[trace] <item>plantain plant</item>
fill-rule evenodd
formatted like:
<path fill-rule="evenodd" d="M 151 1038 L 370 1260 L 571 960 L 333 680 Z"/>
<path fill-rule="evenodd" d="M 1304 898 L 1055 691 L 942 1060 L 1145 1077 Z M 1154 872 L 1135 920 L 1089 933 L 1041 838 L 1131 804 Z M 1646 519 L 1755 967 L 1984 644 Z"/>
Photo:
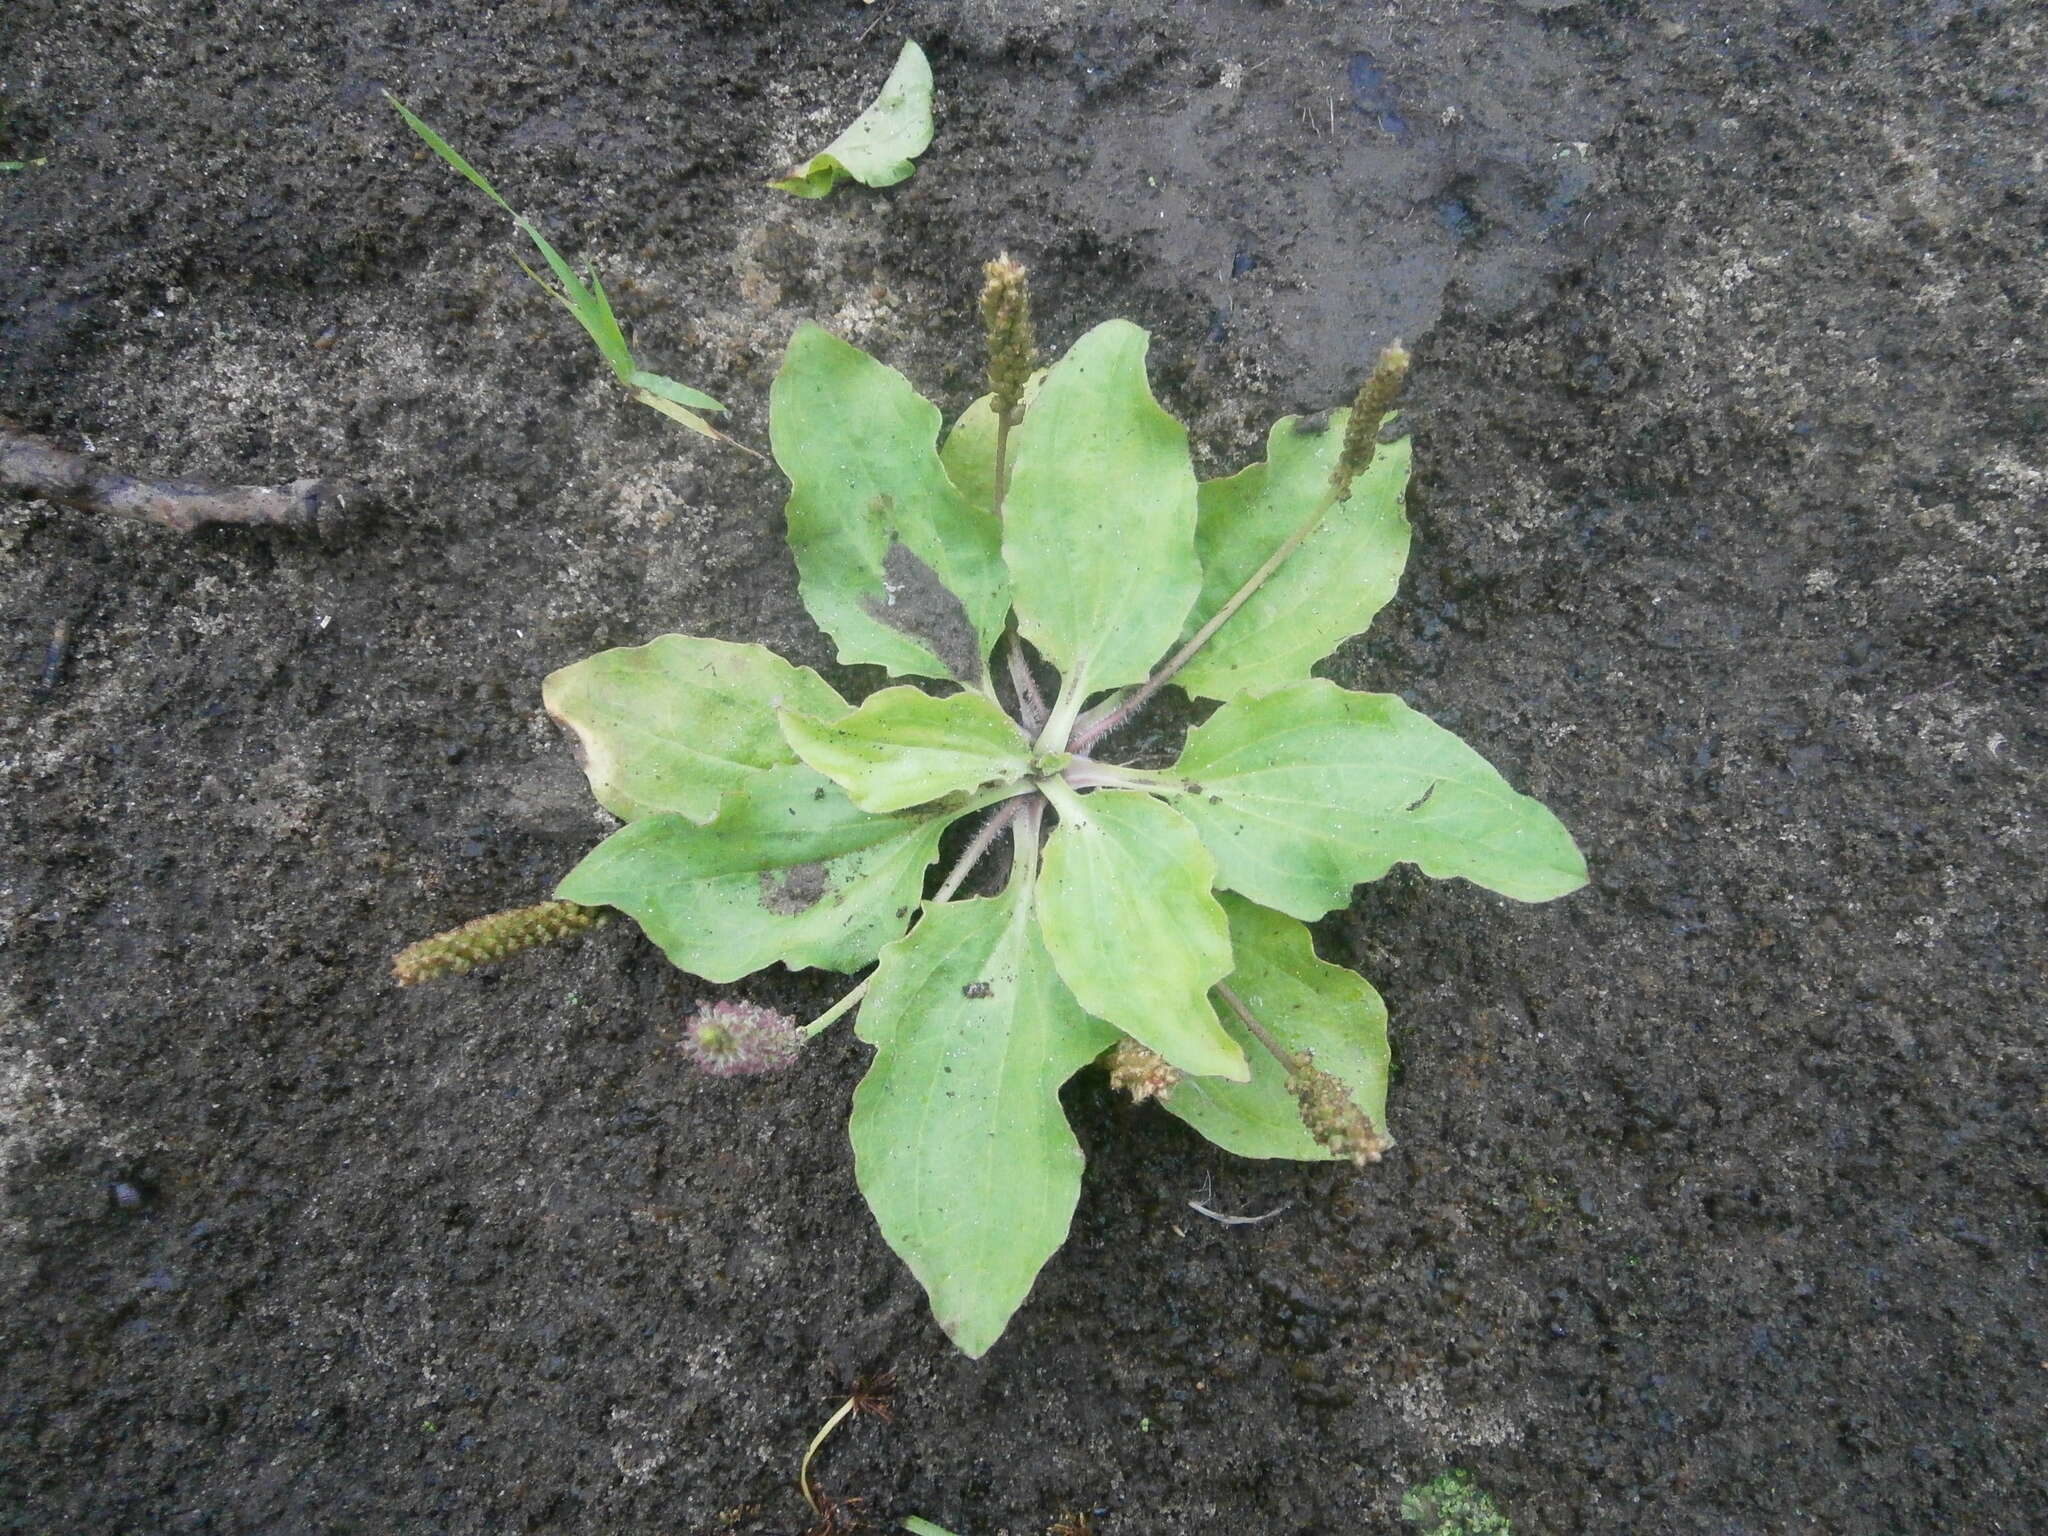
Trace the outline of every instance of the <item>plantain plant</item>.
<path fill-rule="evenodd" d="M 972 1357 L 991 1347 L 1068 1231 L 1083 1165 L 1058 1095 L 1091 1062 L 1228 1151 L 1254 1158 L 1377 1160 L 1383 1149 L 1388 1054 L 1383 1003 L 1364 978 L 1317 957 L 1308 926 L 1401 861 L 1529 902 L 1563 895 L 1585 882 L 1583 859 L 1563 826 L 1456 737 L 1391 695 L 1347 690 L 1310 672 L 1391 598 L 1407 554 L 1408 439 L 1379 442 L 1408 360 L 1390 347 L 1350 409 L 1274 425 L 1262 463 L 1198 484 L 1184 431 L 1149 392 L 1144 331 L 1118 320 L 1091 329 L 1053 367 L 1035 373 L 1024 274 L 1005 257 L 985 272 L 991 387 L 940 439 L 941 414 L 896 371 L 813 325 L 796 332 L 771 392 L 772 451 L 791 484 L 787 526 L 805 604 L 847 662 L 910 679 L 851 704 L 821 678 L 759 646 L 677 634 L 590 657 L 546 680 L 546 707 L 572 731 L 596 799 L 625 823 L 560 882 L 555 901 L 413 946 L 399 970 L 413 980 L 623 911 L 685 972 L 727 984 L 773 964 L 870 974 L 801 1036 L 849 1015 L 874 1054 L 851 1105 L 857 1179 L 886 1239 L 919 1279 L 946 1334 Z M 788 1061 L 798 1032 L 763 1010 L 720 1002 L 689 1028 L 691 1054 L 717 1070 Z M 1214 707 L 1164 767 L 1115 761 L 1113 739 L 1169 685 Z M 932 884 L 948 829 L 960 826 L 958 850 Z"/>

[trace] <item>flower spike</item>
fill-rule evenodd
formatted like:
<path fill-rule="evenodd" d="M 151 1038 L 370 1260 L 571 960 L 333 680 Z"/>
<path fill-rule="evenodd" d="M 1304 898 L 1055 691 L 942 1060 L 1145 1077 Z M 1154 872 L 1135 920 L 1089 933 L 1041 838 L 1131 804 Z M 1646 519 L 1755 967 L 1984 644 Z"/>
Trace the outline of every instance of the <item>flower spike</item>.
<path fill-rule="evenodd" d="M 1410 355 L 1398 340 L 1382 350 L 1372 374 L 1358 391 L 1352 407 L 1340 456 L 1331 476 L 1331 491 L 1339 500 L 1348 497 L 1351 483 L 1370 466 L 1377 450 L 1377 435 L 1385 416 L 1398 395 L 1410 366 Z"/>
<path fill-rule="evenodd" d="M 1108 1072 L 1112 1089 L 1127 1092 L 1135 1104 L 1156 1097 L 1163 1104 L 1184 1075 L 1162 1057 L 1127 1035 L 1100 1059 Z"/>
<path fill-rule="evenodd" d="M 1006 254 L 984 265 L 985 283 L 980 302 L 989 349 L 988 379 L 998 419 L 1014 423 L 1033 364 L 1035 349 L 1025 268 Z"/>
<path fill-rule="evenodd" d="M 1314 1066 L 1305 1054 L 1294 1057 L 1287 1087 L 1297 1102 L 1302 1122 L 1316 1142 L 1328 1151 L 1361 1166 L 1379 1161 L 1392 1144 L 1359 1108 L 1345 1085 L 1335 1076 Z"/>
<path fill-rule="evenodd" d="M 684 1027 L 681 1052 L 704 1073 L 714 1076 L 756 1075 L 783 1071 L 795 1063 L 801 1041 L 793 1018 L 766 1008 L 737 1001 L 719 1000 L 700 1009 Z"/>
<path fill-rule="evenodd" d="M 608 910 L 566 901 L 550 901 L 481 917 L 406 947 L 393 959 L 393 974 L 401 985 L 411 985 L 445 976 L 464 974 L 479 965 L 498 961 L 522 950 L 580 935 L 610 919 Z"/>

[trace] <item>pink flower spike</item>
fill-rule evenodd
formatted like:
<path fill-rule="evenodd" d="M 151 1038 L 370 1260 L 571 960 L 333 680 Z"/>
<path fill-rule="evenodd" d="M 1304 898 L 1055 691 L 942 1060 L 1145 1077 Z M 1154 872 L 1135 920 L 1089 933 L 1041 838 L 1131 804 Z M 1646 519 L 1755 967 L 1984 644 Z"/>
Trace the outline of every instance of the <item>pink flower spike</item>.
<path fill-rule="evenodd" d="M 725 1077 L 780 1072 L 795 1064 L 801 1039 L 793 1018 L 753 1004 L 722 1000 L 703 1006 L 684 1026 L 681 1051 L 699 1069 L 709 1075 Z"/>

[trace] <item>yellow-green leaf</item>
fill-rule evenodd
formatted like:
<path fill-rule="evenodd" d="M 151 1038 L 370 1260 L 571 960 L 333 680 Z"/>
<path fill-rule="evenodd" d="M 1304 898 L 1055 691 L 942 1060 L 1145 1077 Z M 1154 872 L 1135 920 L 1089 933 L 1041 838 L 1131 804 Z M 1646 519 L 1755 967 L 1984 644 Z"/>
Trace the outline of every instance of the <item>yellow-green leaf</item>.
<path fill-rule="evenodd" d="M 1084 799 L 1056 784 L 1048 788 L 1061 817 L 1046 846 L 1038 881 L 1037 907 L 1045 944 L 1064 980 L 1084 1009 L 1121 1029 L 1186 1073 L 1244 1079 L 1248 1073 L 1244 1054 L 1219 1023 L 1207 993 L 1232 969 L 1227 921 L 1211 890 L 1215 866 L 1190 825 L 1171 808 L 1145 794 L 1121 790 L 1095 792 Z"/>
<path fill-rule="evenodd" d="M 939 904 L 911 934 L 884 949 L 856 1028 L 878 1051 L 854 1098 L 850 1128 L 859 1183 L 885 1237 L 927 1291 L 935 1317 L 958 1348 L 977 1358 L 994 1343 L 1069 1230 L 1084 1161 L 1059 1104 L 1059 1086 L 1116 1040 L 1116 1031 L 1085 1013 L 1056 974 L 1037 932 L 1027 881 L 1019 879 L 1003 897 Z"/>
<path fill-rule="evenodd" d="M 941 416 L 899 373 L 813 324 L 799 327 L 771 390 L 771 437 L 775 458 L 792 484 L 787 521 L 803 599 L 816 621 L 837 641 L 842 662 L 879 664 L 894 673 L 975 682 L 1002 628 L 1009 603 L 998 526 L 988 510 L 975 507 L 955 488 L 935 451 Z"/>
<path fill-rule="evenodd" d="M 605 651 L 549 675 L 542 687 L 546 710 L 572 733 L 581 765 L 601 806 L 627 821 L 670 812 L 701 822 L 711 820 L 724 796 L 758 770 L 796 761 L 777 720 L 778 707 L 826 719 L 845 714 L 850 707 L 811 669 L 795 667 L 762 646 L 670 634 L 643 645 Z"/>
<path fill-rule="evenodd" d="M 984 695 L 967 693 L 938 698 L 911 687 L 894 687 L 870 696 L 856 711 L 837 719 L 819 719 L 790 709 L 782 713 L 782 727 L 788 743 L 805 762 L 840 785 L 858 808 L 875 813 L 898 811 L 954 794 L 993 789 L 1021 778 L 1031 766 L 1032 746 L 1015 723 Z"/>
<path fill-rule="evenodd" d="M 785 177 L 769 182 L 769 187 L 809 199 L 823 198 L 847 176 L 876 189 L 897 184 L 915 173 L 912 160 L 929 146 L 933 132 L 932 108 L 933 83 L 929 62 L 915 41 L 906 41 L 895 65 L 875 101 L 830 145 Z"/>
<path fill-rule="evenodd" d="M 1011 574 L 1020 630 L 1070 683 L 1090 691 L 1141 681 L 1172 644 L 1201 585 L 1195 552 L 1196 486 L 1185 431 L 1152 397 L 1145 375 L 1146 332 L 1126 321 L 1110 321 L 1086 333 L 1046 375 L 1033 404 L 1010 436 L 1015 461 L 1004 506 L 1003 555 Z"/>
<path fill-rule="evenodd" d="M 1313 666 L 1349 637 L 1364 631 L 1395 591 L 1406 559 L 1410 532 L 1403 507 L 1411 443 L 1405 438 L 1380 447 L 1367 471 L 1353 480 L 1349 498 L 1330 507 L 1312 533 L 1213 635 L 1174 679 L 1194 696 L 1228 700 L 1308 677 Z M 1343 442 L 1349 410 L 1339 410 L 1314 429 L 1298 418 L 1284 418 L 1270 430 L 1266 460 L 1235 475 L 1200 486 L 1197 547 L 1202 567 L 1202 591 L 1185 625 L 1185 639 L 1206 623 L 1310 516 L 1325 494 Z"/>
<path fill-rule="evenodd" d="M 846 714 L 847 702 L 810 668 L 795 667 L 762 645 L 741 645 L 690 635 L 662 635 L 659 639 L 595 654 L 553 673 L 541 686 L 541 703 L 575 738 L 575 752 L 600 806 L 626 821 L 667 813 L 709 822 L 724 796 L 756 771 L 798 760 L 782 736 L 775 709 L 800 709 L 827 720 Z"/>
<path fill-rule="evenodd" d="M 759 771 L 725 799 L 715 820 L 705 826 L 676 815 L 656 815 L 634 822 L 593 850 L 556 888 L 556 899 L 621 909 L 681 968 L 715 982 L 732 981 L 779 960 L 792 968 L 858 969 L 907 927 L 949 816 L 872 816 L 855 808 L 838 787 L 806 766 L 795 764 Z"/>
<path fill-rule="evenodd" d="M 1220 885 L 1298 918 L 1311 919 L 1349 903 L 1354 885 L 1382 877 L 1395 862 L 1411 862 L 1433 878 L 1462 877 L 1520 901 L 1544 901 L 1579 888 L 1587 879 L 1584 858 L 1559 820 L 1538 801 L 1518 793 L 1464 741 L 1390 695 L 1346 691 L 1327 681 L 1311 680 L 1224 705 L 1192 732 L 1173 772 L 1181 781 L 1174 801 L 1216 859 Z"/>

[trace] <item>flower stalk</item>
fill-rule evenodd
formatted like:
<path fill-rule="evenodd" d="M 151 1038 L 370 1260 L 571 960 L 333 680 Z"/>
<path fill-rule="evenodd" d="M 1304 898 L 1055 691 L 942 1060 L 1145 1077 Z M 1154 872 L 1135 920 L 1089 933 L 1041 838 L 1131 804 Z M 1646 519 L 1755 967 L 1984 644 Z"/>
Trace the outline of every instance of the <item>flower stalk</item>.
<path fill-rule="evenodd" d="M 1026 269 L 1006 253 L 984 265 L 984 286 L 980 301 L 988 348 L 988 379 L 996 425 L 993 474 L 992 513 L 1001 520 L 1009 477 L 1008 436 L 1023 414 L 1023 393 L 1036 361 Z M 1041 727 L 1048 713 L 1043 697 L 1024 657 L 1013 619 L 1004 636 L 1005 661 L 1024 728 L 1034 731 Z"/>

